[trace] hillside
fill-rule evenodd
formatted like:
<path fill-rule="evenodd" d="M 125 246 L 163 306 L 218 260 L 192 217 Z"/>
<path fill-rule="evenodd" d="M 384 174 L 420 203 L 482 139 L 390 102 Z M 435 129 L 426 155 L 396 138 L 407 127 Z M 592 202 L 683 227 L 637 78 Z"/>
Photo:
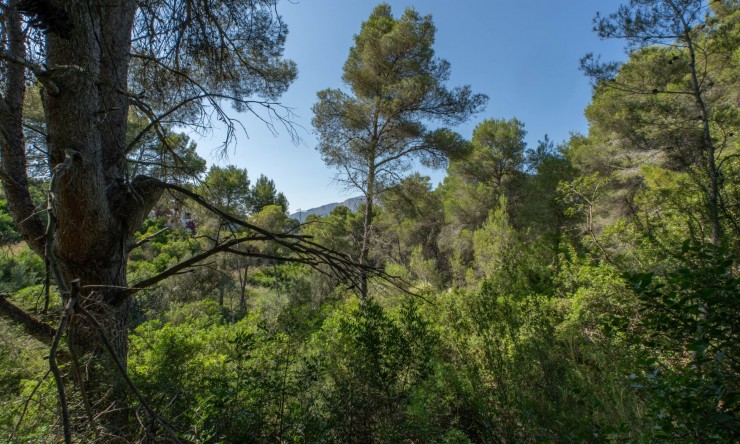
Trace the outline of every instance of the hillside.
<path fill-rule="evenodd" d="M 290 218 L 298 220 L 302 222 L 308 215 L 317 215 L 323 217 L 328 216 L 336 207 L 343 206 L 348 207 L 351 211 L 356 211 L 364 200 L 364 197 L 356 196 L 345 200 L 341 202 L 330 203 L 317 207 L 306 210 L 298 211 L 289 215 Z"/>

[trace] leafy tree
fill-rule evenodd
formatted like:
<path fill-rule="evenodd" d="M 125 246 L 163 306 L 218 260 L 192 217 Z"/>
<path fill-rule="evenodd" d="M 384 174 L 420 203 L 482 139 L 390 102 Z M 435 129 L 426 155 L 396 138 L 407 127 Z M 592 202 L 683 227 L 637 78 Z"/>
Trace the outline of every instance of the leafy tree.
<path fill-rule="evenodd" d="M 582 68 L 597 80 L 597 94 L 610 101 L 611 107 L 602 109 L 602 119 L 611 122 L 611 128 L 635 147 L 666 153 L 675 168 L 689 169 L 698 187 L 703 190 L 706 220 L 710 241 L 717 246 L 723 235 L 724 219 L 736 224 L 735 219 L 727 205 L 729 196 L 723 196 L 723 182 L 731 166 L 736 144 L 732 128 L 737 126 L 737 106 L 722 93 L 736 88 L 737 76 L 727 75 L 737 64 L 735 54 L 738 43 L 737 18 L 727 13 L 737 1 L 705 2 L 698 0 L 632 0 L 612 14 L 595 18 L 595 29 L 601 38 L 624 38 L 632 51 L 630 61 L 622 66 L 616 63 L 601 63 L 591 54 L 582 59 Z"/>
<path fill-rule="evenodd" d="M 417 159 L 427 166 L 441 166 L 447 156 L 456 156 L 465 151 L 466 145 L 458 135 L 445 128 L 430 130 L 425 123 L 430 120 L 453 125 L 466 121 L 472 114 L 481 110 L 487 99 L 484 95 L 473 94 L 469 86 L 448 90 L 443 83 L 449 79 L 450 64 L 434 56 L 433 44 L 435 29 L 430 16 L 422 17 L 414 9 L 407 9 L 399 20 L 392 17 L 390 5 L 382 4 L 376 7 L 355 38 L 355 43 L 343 68 L 343 81 L 351 89 L 351 94 L 335 89 L 320 90 L 315 106 L 313 124 L 319 135 L 319 149 L 325 162 L 339 171 L 338 178 L 349 187 L 361 191 L 366 200 L 362 244 L 359 253 L 359 262 L 368 264 L 374 205 L 378 194 L 391 185 L 398 182 L 399 175 L 410 167 L 412 160 Z M 360 292 L 367 295 L 367 286 L 364 280 Z"/>
<path fill-rule="evenodd" d="M 250 183 L 246 169 L 240 169 L 233 165 L 229 165 L 225 167 L 221 167 L 213 165 L 206 176 L 203 185 L 205 189 L 203 194 L 222 209 L 235 215 L 246 216 L 250 209 Z"/>
<path fill-rule="evenodd" d="M 354 212 L 344 206 L 338 206 L 332 210 L 328 216 L 322 218 L 316 215 L 309 215 L 301 228 L 304 233 L 310 236 L 318 243 L 339 252 L 348 255 L 352 254 L 360 249 L 361 243 L 363 216 L 358 212 Z M 329 292 L 332 286 L 324 286 Z"/>
<path fill-rule="evenodd" d="M 686 241 L 682 247 L 678 267 L 667 273 L 631 273 L 627 275 L 630 287 L 637 296 L 642 315 L 631 321 L 638 324 L 641 334 L 630 339 L 643 351 L 642 369 L 633 374 L 637 389 L 646 397 L 649 410 L 656 418 L 656 435 L 666 440 L 732 442 L 740 436 L 740 421 L 737 417 L 740 364 L 732 357 L 737 356 L 739 339 L 734 319 L 739 307 L 740 279 L 729 270 L 737 261 L 736 254 L 723 248 Z M 707 307 L 712 309 L 707 316 Z"/>
<path fill-rule="evenodd" d="M 140 137 L 129 138 L 129 110 L 135 109 L 148 120 L 141 133 L 155 132 L 170 125 L 208 125 L 213 114 L 225 121 L 232 135 L 234 122 L 221 111 L 221 102 L 228 102 L 239 111 L 267 112 L 273 120 L 290 126 L 276 101 L 297 75 L 294 63 L 281 57 L 288 29 L 276 13 L 276 0 L 240 1 L 208 0 L 163 1 L 3 0 L 1 20 L 0 150 L 2 155 L 0 177 L 17 230 L 31 248 L 48 261 L 68 308 L 57 331 L 57 342 L 62 335 L 76 356 L 87 356 L 90 364 L 76 385 L 91 400 L 89 413 L 106 433 L 130 435 L 130 389 L 122 374 L 127 361 L 129 316 L 133 294 L 233 245 L 228 243 L 189 258 L 129 288 L 125 264 L 131 250 L 141 245 L 132 238 L 165 189 L 190 198 L 226 220 L 237 221 L 186 188 L 149 176 L 132 174 Z M 24 131 L 24 97 L 28 83 L 41 83 L 51 192 L 48 228 L 37 211 L 29 189 L 28 161 Z M 60 401 L 65 442 L 72 441 L 69 406 L 61 372 L 53 371 Z M 232 242 L 279 238 L 254 226 L 259 234 Z M 39 330 L 38 339 L 52 343 L 48 328 Z M 24 319 L 25 324 L 41 325 L 30 315 Z M 55 353 L 50 353 L 50 365 L 56 369 Z"/>
<path fill-rule="evenodd" d="M 474 246 L 477 265 L 485 275 L 490 275 L 510 267 L 518 262 L 521 249 L 518 244 L 517 233 L 511 225 L 508 216 L 507 209 L 508 203 L 505 197 L 502 197 L 498 208 L 490 211 L 488 218 L 482 227 L 474 232 Z"/>
<path fill-rule="evenodd" d="M 558 185 L 562 182 L 572 180 L 575 175 L 575 170 L 571 162 L 565 155 L 566 146 L 556 146 L 546 135 L 544 140 L 540 141 L 535 149 L 531 149 L 526 151 L 527 174 L 522 193 L 523 199 L 518 210 L 518 218 L 520 225 L 530 230 L 529 236 L 540 236 L 543 241 L 552 247 L 553 257 L 560 253 L 559 249 L 566 226 L 565 207 L 558 191 Z"/>
<path fill-rule="evenodd" d="M 472 152 L 459 167 L 462 174 L 471 179 L 479 182 L 492 181 L 494 186 L 503 190 L 507 183 L 513 180 L 522 171 L 524 162 L 524 153 L 526 146 L 524 139 L 525 134 L 524 124 L 515 118 L 509 120 L 499 119 L 487 119 L 477 125 L 473 133 L 472 146 Z"/>
<path fill-rule="evenodd" d="M 521 203 L 524 185 L 524 165 L 526 144 L 523 139 L 526 133 L 522 122 L 514 118 L 509 120 L 501 119 L 487 119 L 477 125 L 473 133 L 469 156 L 451 161 L 447 176 L 437 191 L 441 198 L 444 208 L 445 225 L 440 231 L 438 245 L 449 267 L 449 273 L 458 284 L 463 284 L 474 260 L 473 232 L 482 226 L 490 211 L 498 206 L 500 197 L 505 197 L 510 203 L 506 210 L 512 220 Z"/>
<path fill-rule="evenodd" d="M 412 252 L 416 246 L 420 246 L 424 257 L 429 258 L 436 258 L 438 252 L 436 243 L 438 234 L 444 223 L 443 209 L 438 194 L 432 193 L 432 185 L 429 177 L 416 173 L 401 181 L 398 185 L 388 189 L 382 198 L 382 204 L 383 210 L 377 221 L 379 234 L 382 240 L 380 244 L 387 247 L 377 252 L 378 256 L 400 263 L 408 264 Z M 387 248 L 390 244 L 394 248 Z"/>
<path fill-rule="evenodd" d="M 524 166 L 526 144 L 523 139 L 526 133 L 523 123 L 514 118 L 509 120 L 499 119 L 486 119 L 475 127 L 473 134 L 470 154 L 464 158 L 451 162 L 442 190 L 446 213 L 450 222 L 468 229 L 477 229 L 486 218 L 488 210 L 496 206 L 500 197 L 505 195 L 513 206 L 519 198 Z"/>
<path fill-rule="evenodd" d="M 274 181 L 261 174 L 250 191 L 250 213 L 255 214 L 260 212 L 266 207 L 270 205 L 277 205 L 283 208 L 283 212 L 287 214 L 288 208 L 288 203 L 287 199 L 283 193 L 277 191 Z"/>

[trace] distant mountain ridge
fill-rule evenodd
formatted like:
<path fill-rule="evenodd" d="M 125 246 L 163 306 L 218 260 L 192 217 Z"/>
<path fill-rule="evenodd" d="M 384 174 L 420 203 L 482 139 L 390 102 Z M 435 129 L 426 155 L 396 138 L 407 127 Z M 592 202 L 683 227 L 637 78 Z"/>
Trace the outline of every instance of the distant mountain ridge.
<path fill-rule="evenodd" d="M 330 214 L 332 210 L 339 206 L 344 206 L 348 208 L 352 211 L 357 211 L 361 203 L 363 203 L 365 198 L 361 196 L 350 198 L 342 202 L 326 204 L 318 207 L 300 211 L 290 214 L 289 217 L 303 222 L 307 216 L 313 214 L 324 217 Z"/>

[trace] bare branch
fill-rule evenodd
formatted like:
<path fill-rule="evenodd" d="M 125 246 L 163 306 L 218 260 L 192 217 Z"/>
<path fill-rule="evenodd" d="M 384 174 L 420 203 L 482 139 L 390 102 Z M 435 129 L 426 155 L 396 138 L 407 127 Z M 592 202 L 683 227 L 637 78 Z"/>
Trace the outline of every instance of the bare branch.
<path fill-rule="evenodd" d="M 72 444 L 72 437 L 69 413 L 64 382 L 56 359 L 56 354 L 61 338 L 64 334 L 72 316 L 80 293 L 80 281 L 75 279 L 72 283 L 72 290 L 69 295 L 69 299 L 62 314 L 59 326 L 54 337 L 49 354 L 49 366 L 55 380 L 61 412 L 64 434 L 65 444 Z"/>
<path fill-rule="evenodd" d="M 20 66 L 33 72 L 40 83 L 46 87 L 48 93 L 52 95 L 57 95 L 60 93 L 59 88 L 49 77 L 47 72 L 43 67 L 16 55 L 7 50 L 0 52 L 0 60 L 4 60 Z"/>
<path fill-rule="evenodd" d="M 166 227 L 154 233 L 141 239 L 133 244 L 129 247 L 129 251 L 134 250 L 132 249 L 138 248 L 145 244 L 150 242 L 155 238 L 161 234 L 169 230 L 169 229 L 170 228 Z"/>
<path fill-rule="evenodd" d="M 251 234 L 226 240 L 203 252 L 183 261 L 157 275 L 135 284 L 126 291 L 120 293 L 116 303 L 120 303 L 133 294 L 175 275 L 179 274 L 216 254 L 224 252 L 245 256 L 305 264 L 322 273 L 333 276 L 351 288 L 357 286 L 363 274 L 375 276 L 400 288 L 405 287 L 397 278 L 387 275 L 383 271 L 371 266 L 357 263 L 350 257 L 334 251 L 312 241 L 310 236 L 290 233 L 275 233 L 230 215 L 212 205 L 195 192 L 181 186 L 160 182 L 160 186 L 181 194 L 191 199 L 229 224 L 245 228 Z M 273 242 L 282 247 L 289 253 L 284 256 L 237 250 L 233 248 L 245 242 L 266 241 Z"/>
<path fill-rule="evenodd" d="M 260 240 L 269 240 L 265 237 L 246 237 L 232 240 L 194 256 L 177 264 L 154 276 L 137 283 L 124 292 L 120 298 L 119 302 L 121 302 L 130 296 L 141 290 L 145 289 L 172 276 L 176 275 L 206 259 L 235 245 L 249 241 Z"/>

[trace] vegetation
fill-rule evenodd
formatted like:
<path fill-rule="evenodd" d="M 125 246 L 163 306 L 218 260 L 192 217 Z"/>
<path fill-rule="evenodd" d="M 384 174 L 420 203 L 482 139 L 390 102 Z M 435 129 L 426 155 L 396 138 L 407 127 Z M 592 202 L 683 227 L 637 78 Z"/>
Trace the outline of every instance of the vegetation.
<path fill-rule="evenodd" d="M 250 92 L 274 100 L 296 74 L 291 63 L 279 58 L 286 31 L 274 21 L 273 2 L 139 2 L 126 30 L 109 36 L 134 36 L 128 76 L 113 79 L 156 92 L 152 104 L 99 117 L 121 131 L 118 139 L 82 117 L 92 94 L 122 103 L 121 90 L 90 82 L 64 62 L 74 55 L 82 67 L 109 74 L 103 60 L 73 46 L 93 26 L 75 16 L 77 9 L 37 9 L 55 2 L 2 1 L 3 84 L 0 112 L 4 194 L 0 204 L 0 440 L 10 442 L 325 442 L 329 443 L 652 442 L 730 443 L 740 441 L 740 341 L 739 101 L 740 8 L 737 1 L 635 0 L 595 22 L 601 37 L 625 37 L 632 51 L 621 66 L 585 56 L 582 67 L 594 80 L 593 100 L 586 110 L 590 131 L 556 147 L 545 135 L 537 147 L 526 147 L 524 121 L 484 117 L 469 136 L 428 129 L 432 105 L 444 124 L 469 118 L 484 102 L 467 89 L 445 90 L 449 65 L 433 57 L 431 19 L 409 9 L 397 20 L 386 4 L 376 8 L 355 39 L 343 78 L 353 93 L 323 90 L 314 111 L 323 156 L 364 191 L 368 202 L 356 212 L 340 206 L 325 217 L 309 216 L 303 225 L 287 217 L 287 199 L 265 175 L 251 184 L 246 170 L 233 166 L 206 168 L 189 141 L 166 116 L 195 120 L 198 111 L 185 104 L 168 114 L 171 104 L 231 95 L 237 102 Z M 414 154 L 447 166 L 447 177 L 437 189 L 419 172 L 401 178 Z M 186 20 L 179 35 L 156 19 L 164 7 L 189 7 L 211 34 Z M 142 44 L 170 44 L 177 37 L 194 52 L 144 52 Z M 47 49 L 45 67 L 24 51 L 22 35 Z M 51 153 L 45 174 L 25 163 L 38 148 Z M 99 138 L 129 141 L 130 149 L 114 163 L 109 145 Z M 99 8 L 100 27 L 123 19 L 122 10 Z M 23 133 L 32 126 L 50 135 L 26 148 Z M 65 110 L 86 137 L 76 140 L 58 114 Z M 230 40 L 242 31 L 235 23 L 249 23 L 257 41 Z M 27 74 L 43 86 L 45 117 L 38 112 L 39 86 L 25 88 Z M 79 220 L 77 211 L 100 213 L 99 221 Z"/>
<path fill-rule="evenodd" d="M 422 17 L 413 9 L 407 9 L 399 20 L 394 19 L 389 4 L 380 4 L 372 13 L 355 38 L 355 43 L 343 68 L 343 82 L 353 90 L 351 96 L 336 88 L 319 91 L 313 122 L 320 138 L 319 149 L 325 162 L 339 171 L 339 176 L 348 188 L 361 191 L 365 199 L 362 242 L 358 257 L 359 264 L 368 264 L 372 238 L 374 203 L 383 191 L 397 182 L 399 175 L 410 168 L 412 158 L 432 167 L 438 167 L 450 156 L 456 157 L 467 148 L 459 135 L 445 128 L 431 130 L 426 127 L 426 121 L 436 121 L 448 124 L 462 123 L 483 107 L 487 100 L 486 96 L 472 93 L 469 86 L 449 91 L 444 84 L 450 77 L 450 63 L 434 57 L 433 47 L 435 29 L 430 16 Z M 364 298 L 369 293 L 364 277 L 359 291 Z"/>

